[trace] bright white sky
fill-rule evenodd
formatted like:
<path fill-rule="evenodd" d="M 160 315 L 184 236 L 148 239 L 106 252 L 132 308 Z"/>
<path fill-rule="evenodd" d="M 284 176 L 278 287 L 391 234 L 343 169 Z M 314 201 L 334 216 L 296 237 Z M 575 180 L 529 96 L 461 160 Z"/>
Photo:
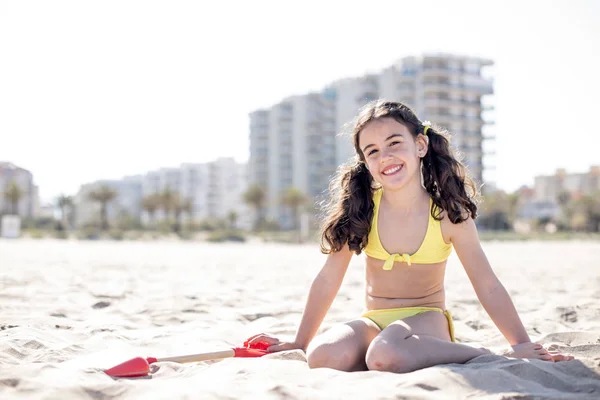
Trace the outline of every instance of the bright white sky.
<path fill-rule="evenodd" d="M 491 145 L 496 154 L 486 162 L 497 167 L 490 175 L 501 189 L 512 190 L 523 184 L 532 184 L 534 175 L 553 173 L 558 166 L 573 171 L 585 171 L 593 164 L 600 164 L 597 116 L 600 111 L 600 1 L 379 1 L 305 1 L 292 3 L 285 1 L 81 1 L 0 1 L 0 161 L 10 161 L 32 171 L 43 200 L 51 200 L 60 193 L 75 194 L 81 184 L 98 179 L 112 179 L 187 162 L 207 162 L 219 156 L 233 156 L 241 162 L 248 159 L 248 113 L 257 108 L 269 106 L 287 96 L 320 89 L 332 80 L 381 70 L 403 56 L 438 51 L 488 57 L 496 62 L 493 72 L 496 93 L 493 99 L 495 126 L 488 131 L 498 137 Z"/>

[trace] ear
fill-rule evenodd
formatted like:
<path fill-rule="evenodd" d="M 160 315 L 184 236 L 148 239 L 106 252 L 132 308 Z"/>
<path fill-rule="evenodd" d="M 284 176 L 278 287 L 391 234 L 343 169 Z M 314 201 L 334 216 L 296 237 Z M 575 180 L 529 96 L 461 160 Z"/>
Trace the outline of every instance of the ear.
<path fill-rule="evenodd" d="M 429 145 L 429 138 L 423 134 L 419 134 L 415 140 L 417 151 L 417 155 L 421 158 L 423 158 L 427 153 Z"/>

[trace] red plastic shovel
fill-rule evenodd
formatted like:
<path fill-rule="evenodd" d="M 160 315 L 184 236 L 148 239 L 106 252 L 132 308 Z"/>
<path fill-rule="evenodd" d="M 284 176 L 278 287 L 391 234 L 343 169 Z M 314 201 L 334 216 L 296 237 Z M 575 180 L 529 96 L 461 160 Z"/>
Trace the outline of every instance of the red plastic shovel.
<path fill-rule="evenodd" d="M 246 341 L 243 347 L 238 347 L 220 351 L 211 352 L 188 355 L 161 358 L 149 357 L 146 358 L 138 357 L 131 359 L 104 371 L 108 375 L 114 377 L 138 377 L 147 376 L 150 372 L 150 364 L 167 361 L 181 363 L 195 362 L 222 359 L 236 357 L 259 357 L 268 354 L 266 350 L 271 344 L 261 342 L 251 345 Z"/>

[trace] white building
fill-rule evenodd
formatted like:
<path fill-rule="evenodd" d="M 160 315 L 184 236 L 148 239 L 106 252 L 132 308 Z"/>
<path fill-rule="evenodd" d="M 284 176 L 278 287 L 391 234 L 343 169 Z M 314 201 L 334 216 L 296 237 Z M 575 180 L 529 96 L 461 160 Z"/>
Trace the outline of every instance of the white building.
<path fill-rule="evenodd" d="M 354 149 L 349 135 L 337 135 L 341 132 L 350 133 L 350 124 L 360 108 L 370 101 L 380 98 L 404 102 L 412 108 L 422 120 L 428 120 L 449 130 L 453 135 L 452 142 L 464 156 L 463 160 L 477 182 L 483 182 L 483 158 L 483 128 L 488 122 L 483 119 L 484 112 L 493 109 L 483 103 L 482 98 L 493 93 L 493 82 L 484 76 L 483 69 L 494 64 L 489 60 L 445 54 L 431 54 L 418 57 L 407 57 L 379 73 L 339 80 L 329 85 L 320 92 L 289 97 L 268 109 L 256 110 L 250 114 L 250 183 L 257 183 L 267 191 L 267 216 L 277 221 L 285 228 L 292 226 L 289 211 L 281 204 L 280 197 L 290 187 L 294 186 L 317 201 L 326 192 L 330 179 L 337 167 L 354 155 Z"/>
<path fill-rule="evenodd" d="M 90 199 L 90 194 L 105 186 L 115 191 L 116 195 L 114 199 L 108 203 L 107 210 L 108 221 L 111 226 L 118 226 L 119 221 L 125 221 L 125 219 L 132 221 L 139 221 L 141 214 L 142 186 L 142 176 L 132 176 L 117 180 L 103 180 L 82 185 L 79 191 L 74 198 L 75 220 L 75 225 L 79 227 L 90 225 L 100 226 L 100 203 Z"/>
<path fill-rule="evenodd" d="M 328 185 L 329 176 L 333 174 L 336 168 L 335 137 L 334 96 L 316 93 L 307 95 L 290 97 L 268 110 L 257 110 L 250 115 L 250 179 L 264 188 L 267 196 L 267 218 L 278 221 L 284 227 L 292 225 L 291 212 L 281 203 L 281 198 L 287 188 L 293 186 L 311 197 L 318 197 Z"/>
<path fill-rule="evenodd" d="M 600 193 L 600 166 L 591 166 L 588 172 L 582 173 L 574 173 L 568 174 L 565 169 L 558 169 L 554 175 L 544 176 L 538 176 L 534 178 L 535 197 L 537 201 L 542 201 L 556 203 L 559 201 L 559 197 L 562 193 L 566 193 L 570 195 L 592 195 Z"/>
<path fill-rule="evenodd" d="M 0 162 L 0 215 L 11 212 L 15 212 L 22 217 L 27 218 L 36 218 L 39 212 L 39 193 L 38 188 L 34 183 L 33 176 L 31 172 L 27 170 L 9 162 Z M 5 193 L 12 183 L 17 185 L 22 195 L 16 205 L 16 210 L 10 210 L 14 207 L 7 199 Z"/>
<path fill-rule="evenodd" d="M 161 194 L 167 189 L 177 195 L 183 200 L 191 202 L 191 221 L 197 222 L 213 218 L 226 219 L 231 211 L 235 212 L 238 217 L 236 224 L 239 228 L 248 229 L 251 223 L 251 216 L 248 207 L 243 200 L 243 194 L 247 189 L 247 165 L 243 163 L 238 163 L 232 158 L 220 158 L 212 162 L 192 164 L 186 163 L 177 168 L 166 168 L 150 172 L 143 177 L 142 182 L 143 197 L 155 194 Z M 163 210 L 158 209 L 154 217 L 158 222 L 165 219 Z M 142 221 L 146 224 L 149 218 L 146 212 L 142 210 Z M 190 217 L 186 215 L 181 217 L 186 218 Z"/>

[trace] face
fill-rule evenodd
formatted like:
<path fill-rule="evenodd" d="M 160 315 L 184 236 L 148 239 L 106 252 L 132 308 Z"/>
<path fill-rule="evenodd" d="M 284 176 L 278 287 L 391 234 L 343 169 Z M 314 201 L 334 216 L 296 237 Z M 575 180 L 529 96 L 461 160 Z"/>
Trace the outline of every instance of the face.
<path fill-rule="evenodd" d="M 365 161 L 374 180 L 381 184 L 384 188 L 399 189 L 415 178 L 420 182 L 420 159 L 427 153 L 427 139 L 421 134 L 415 139 L 406 126 L 391 118 L 382 118 L 368 123 L 359 134 L 359 146 Z"/>

